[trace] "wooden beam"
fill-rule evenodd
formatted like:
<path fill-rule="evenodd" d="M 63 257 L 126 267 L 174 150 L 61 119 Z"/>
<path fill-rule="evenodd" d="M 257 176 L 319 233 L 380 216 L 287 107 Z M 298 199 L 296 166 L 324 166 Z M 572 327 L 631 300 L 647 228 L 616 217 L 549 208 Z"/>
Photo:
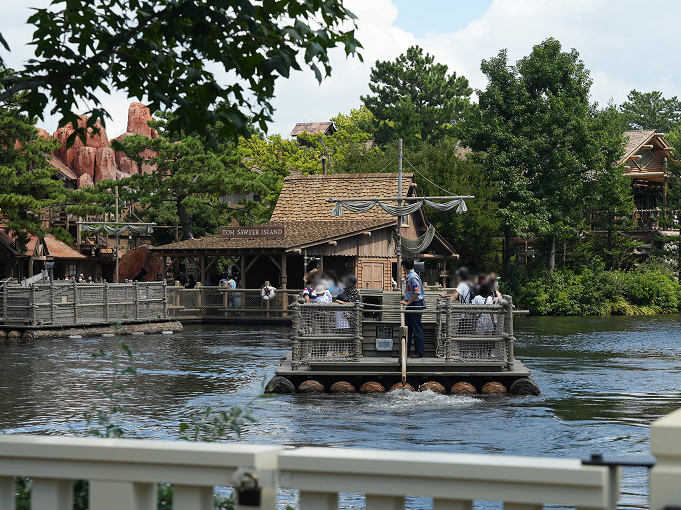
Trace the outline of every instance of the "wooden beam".
<path fill-rule="evenodd" d="M 332 246 L 337 246 L 338 242 L 337 244 L 337 241 L 329 241 L 328 244 Z"/>
<path fill-rule="evenodd" d="M 641 149 L 646 149 L 650 150 L 654 148 L 655 147 L 651 144 L 646 144 L 641 146 Z"/>
<path fill-rule="evenodd" d="M 642 155 L 634 155 L 629 158 L 635 160 L 640 160 L 642 159 Z"/>
<path fill-rule="evenodd" d="M 205 269 L 206 271 L 210 270 L 210 269 L 219 258 L 221 258 L 221 256 L 217 255 L 215 256 L 214 256 L 212 261 L 210 263 Z"/>
<path fill-rule="evenodd" d="M 259 258 L 260 258 L 260 255 L 258 253 L 253 259 L 246 267 L 244 273 L 248 272 Z"/>
<path fill-rule="evenodd" d="M 271 255 L 267 254 L 268 258 L 272 261 L 280 272 L 281 272 L 281 266 L 279 262 Z"/>
<path fill-rule="evenodd" d="M 364 231 L 366 232 L 362 232 L 361 235 L 365 237 L 370 237 L 372 236 L 372 232 L 368 231 Z"/>

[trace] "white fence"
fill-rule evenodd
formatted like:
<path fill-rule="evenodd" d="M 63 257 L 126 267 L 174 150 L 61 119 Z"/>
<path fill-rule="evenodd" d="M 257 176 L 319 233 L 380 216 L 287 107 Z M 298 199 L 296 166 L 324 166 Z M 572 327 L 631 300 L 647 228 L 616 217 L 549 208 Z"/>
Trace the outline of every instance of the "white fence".
<path fill-rule="evenodd" d="M 256 482 L 261 490 L 259 504 L 238 507 L 275 510 L 277 488 L 299 490 L 300 510 L 328 510 L 338 508 L 340 492 L 364 493 L 367 510 L 404 509 L 406 496 L 432 497 L 434 510 L 471 510 L 475 501 L 503 501 L 505 510 L 539 510 L 546 504 L 597 510 L 615 510 L 619 492 L 619 470 L 603 466 L 583 465 L 580 460 L 440 453 L 326 448 L 287 449 L 278 446 L 27 436 L 0 436 L 0 510 L 15 509 L 14 476 L 31 477 L 33 481 L 31 509 L 36 510 L 72 510 L 72 481 L 81 479 L 90 481 L 90 510 L 156 510 L 156 484 L 169 483 L 174 485 L 173 510 L 212 510 L 215 487 L 240 487 L 243 481 Z M 651 473 L 651 510 L 661 510 L 681 504 L 681 413 L 680 409 L 653 424 L 651 430 L 651 448 L 658 461 Z"/>

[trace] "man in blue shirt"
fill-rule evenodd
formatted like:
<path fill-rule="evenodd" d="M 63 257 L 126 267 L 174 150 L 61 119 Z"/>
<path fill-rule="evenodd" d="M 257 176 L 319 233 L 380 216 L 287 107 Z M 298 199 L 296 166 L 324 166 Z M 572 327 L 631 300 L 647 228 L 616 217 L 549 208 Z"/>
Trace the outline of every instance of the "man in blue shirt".
<path fill-rule="evenodd" d="M 425 294 L 423 284 L 420 277 L 414 270 L 414 262 L 412 258 L 407 257 L 402 260 L 402 269 L 405 275 L 406 283 L 406 289 L 403 300 L 400 302 L 407 307 L 407 310 L 413 310 L 422 311 L 425 307 Z M 411 351 L 412 337 L 414 341 L 414 348 L 415 352 L 410 356 L 413 358 L 423 358 L 425 351 L 421 313 L 407 313 L 405 316 L 405 322 L 408 328 L 407 355 Z"/>

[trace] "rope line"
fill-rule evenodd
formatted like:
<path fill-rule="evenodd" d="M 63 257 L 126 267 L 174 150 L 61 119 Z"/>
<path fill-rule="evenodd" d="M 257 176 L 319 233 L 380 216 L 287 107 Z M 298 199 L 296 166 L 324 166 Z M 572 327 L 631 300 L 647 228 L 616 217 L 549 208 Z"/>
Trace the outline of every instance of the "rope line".
<path fill-rule="evenodd" d="M 403 160 L 407 162 L 412 169 L 422 177 L 426 181 L 440 190 L 448 194 L 453 195 L 451 191 L 447 190 L 436 184 L 424 175 L 417 169 L 403 156 Z"/>

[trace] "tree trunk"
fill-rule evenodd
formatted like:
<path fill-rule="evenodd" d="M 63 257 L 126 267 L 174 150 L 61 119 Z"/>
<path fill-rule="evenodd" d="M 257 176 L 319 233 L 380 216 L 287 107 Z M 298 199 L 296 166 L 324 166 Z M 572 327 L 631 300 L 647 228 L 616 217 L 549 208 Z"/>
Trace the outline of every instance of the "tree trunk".
<path fill-rule="evenodd" d="M 512 244 L 512 232 L 510 226 L 505 229 L 504 247 L 503 252 L 503 271 L 504 277 L 508 278 L 510 276 L 511 268 L 511 258 L 512 250 L 511 252 Z"/>
<path fill-rule="evenodd" d="M 552 235 L 549 239 L 549 244 L 547 256 L 547 269 L 551 270 L 555 270 L 555 264 L 556 242 L 556 237 Z"/>
<path fill-rule="evenodd" d="M 193 231 L 193 227 L 185 206 L 181 203 L 184 197 L 180 198 L 178 196 L 177 205 L 177 209 L 178 215 L 183 231 L 183 239 L 194 239 Z"/>

